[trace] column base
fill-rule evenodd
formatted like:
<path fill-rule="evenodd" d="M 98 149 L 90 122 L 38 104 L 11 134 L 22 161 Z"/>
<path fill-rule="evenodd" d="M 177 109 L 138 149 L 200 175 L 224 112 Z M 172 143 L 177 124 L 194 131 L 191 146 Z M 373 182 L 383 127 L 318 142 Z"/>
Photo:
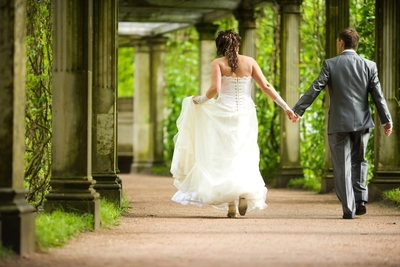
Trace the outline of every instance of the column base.
<path fill-rule="evenodd" d="M 119 155 L 118 156 L 118 164 L 119 172 L 122 173 L 130 173 L 132 163 L 133 159 L 133 156 Z"/>
<path fill-rule="evenodd" d="M 325 171 L 325 172 L 321 180 L 321 188 L 320 193 L 329 193 L 333 192 L 335 188 L 334 185 L 333 171 Z"/>
<path fill-rule="evenodd" d="M 400 171 L 388 171 L 384 172 L 380 171 L 382 172 L 374 172 L 374 175 L 370 182 L 368 186 L 368 193 L 369 201 L 379 200 L 382 199 L 382 195 L 383 191 L 384 191 L 400 187 Z"/>
<path fill-rule="evenodd" d="M 116 207 L 121 207 L 122 195 L 121 184 L 118 182 L 121 181 L 116 174 L 92 174 L 93 178 L 96 182 L 94 185 L 94 189 L 99 193 L 101 198 L 104 198 L 114 203 L 115 203 Z"/>
<path fill-rule="evenodd" d="M 3 247 L 12 249 L 15 252 L 20 255 L 30 254 L 35 252 L 35 208 L 26 201 L 25 196 L 28 191 L 24 189 L 0 188 L 0 240 Z"/>
<path fill-rule="evenodd" d="M 86 177 L 82 178 L 56 178 L 52 177 L 50 182 L 51 190 L 46 196 L 46 200 L 44 204 L 44 210 L 47 212 L 51 212 L 56 209 L 61 208 L 65 211 L 79 213 L 88 213 L 93 215 L 93 225 L 94 229 L 98 229 L 100 226 L 100 206 L 99 193 L 93 188 L 96 181 L 87 179 Z"/>
<path fill-rule="evenodd" d="M 280 169 L 277 175 L 275 188 L 286 188 L 288 184 L 291 179 L 302 178 L 304 177 L 304 175 L 301 168 L 294 168 L 290 169 L 289 168 L 285 169 Z"/>
<path fill-rule="evenodd" d="M 151 162 L 133 162 L 131 166 L 131 173 L 136 173 L 151 174 L 151 170 L 152 164 Z"/>

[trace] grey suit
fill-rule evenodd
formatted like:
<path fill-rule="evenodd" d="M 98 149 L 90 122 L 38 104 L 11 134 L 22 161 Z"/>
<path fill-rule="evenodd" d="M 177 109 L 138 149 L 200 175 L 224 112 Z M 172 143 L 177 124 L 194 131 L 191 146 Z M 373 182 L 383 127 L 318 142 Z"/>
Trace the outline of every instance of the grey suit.
<path fill-rule="evenodd" d="M 371 96 L 382 124 L 391 122 L 391 118 L 386 101 L 383 95 L 378 77 L 377 68 L 375 63 L 361 57 L 353 50 L 345 50 L 342 54 L 324 61 L 320 74 L 310 87 L 293 108 L 294 112 L 302 116 L 307 108 L 311 105 L 320 92 L 328 85 L 330 98 L 330 106 L 328 122 L 328 136 L 332 157 L 334 181 L 336 193 L 342 204 L 344 217 L 353 219 L 355 212 L 355 202 L 368 201 L 368 195 L 366 182 L 367 178 L 368 164 L 364 157 L 369 135 L 370 128 L 374 127 L 367 94 Z"/>

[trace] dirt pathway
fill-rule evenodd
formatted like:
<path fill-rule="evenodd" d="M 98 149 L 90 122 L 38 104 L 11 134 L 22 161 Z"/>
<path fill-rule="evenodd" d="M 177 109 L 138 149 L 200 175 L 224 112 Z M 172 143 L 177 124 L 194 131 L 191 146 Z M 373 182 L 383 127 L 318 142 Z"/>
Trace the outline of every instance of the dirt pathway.
<path fill-rule="evenodd" d="M 112 229 L 100 229 L 94 232 L 84 233 L 70 241 L 65 247 L 54 249 L 45 254 L 36 253 L 20 259 L 0 262 L 0 266 L 59 267 L 71 266 L 76 267 L 92 266 L 123 267 L 137 266 L 160 267 L 187 267 L 214 266 L 218 267 L 295 266 L 400 266 L 400 210 L 390 207 L 386 207 L 381 203 L 371 203 L 367 205 L 367 214 L 352 220 L 343 220 L 340 204 L 334 194 L 318 194 L 302 191 L 282 189 L 269 189 L 267 200 L 268 208 L 261 212 L 248 214 L 244 217 L 228 219 L 225 213 L 208 207 L 182 206 L 169 200 L 176 190 L 172 185 L 172 178 L 141 175 L 121 175 L 124 192 L 130 201 L 131 211 L 121 218 L 121 225 Z"/>

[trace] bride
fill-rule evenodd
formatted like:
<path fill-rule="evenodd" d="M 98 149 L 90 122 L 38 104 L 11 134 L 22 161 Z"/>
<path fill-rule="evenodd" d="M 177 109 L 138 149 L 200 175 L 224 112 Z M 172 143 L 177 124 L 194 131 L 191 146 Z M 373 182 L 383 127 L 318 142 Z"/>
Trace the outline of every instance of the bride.
<path fill-rule="evenodd" d="M 228 211 L 228 218 L 236 217 L 237 211 L 243 216 L 248 212 L 255 210 L 262 210 L 266 208 L 266 199 L 267 189 L 259 170 L 259 150 L 257 142 L 258 126 L 255 105 L 251 97 L 253 79 L 265 94 L 285 110 L 286 114 L 290 120 L 295 116 L 293 112 L 264 76 L 257 62 L 252 58 L 238 54 L 241 38 L 234 30 L 226 30 L 218 33 L 216 40 L 217 56 L 223 56 L 212 61 L 211 70 L 212 79 L 211 86 L 203 96 L 188 97 L 183 100 L 181 113 L 177 121 L 178 132 L 174 138 L 175 147 L 170 171 L 174 178 L 174 185 L 178 190 L 172 198 L 173 201 L 186 205 L 191 204 L 199 206 L 210 205 L 215 208 Z M 218 93 L 218 99 L 214 98 Z"/>

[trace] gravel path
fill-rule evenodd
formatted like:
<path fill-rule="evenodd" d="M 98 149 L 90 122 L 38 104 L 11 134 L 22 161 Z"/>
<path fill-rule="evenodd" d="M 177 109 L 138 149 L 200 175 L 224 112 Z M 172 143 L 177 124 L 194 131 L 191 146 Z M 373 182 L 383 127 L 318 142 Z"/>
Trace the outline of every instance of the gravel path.
<path fill-rule="evenodd" d="M 68 266 L 81 267 L 89 266 L 126 267 L 134 266 L 163 267 L 238 266 L 242 267 L 271 266 L 400 266 L 400 209 L 385 206 L 382 202 L 368 203 L 367 214 L 352 220 L 342 220 L 341 205 L 334 194 L 317 194 L 305 191 L 270 188 L 267 197 L 268 208 L 262 212 L 250 213 L 243 217 L 228 219 L 225 212 L 208 207 L 183 206 L 169 200 L 175 192 L 172 178 L 141 175 L 119 175 L 123 181 L 123 190 L 130 202 L 131 210 L 120 219 L 121 223 L 118 227 L 84 233 L 73 239 L 65 247 L 53 249 L 47 253 L 36 253 L 22 258 L 5 261 L 0 261 L 0 266 L 55 267 L 64 267 Z"/>

